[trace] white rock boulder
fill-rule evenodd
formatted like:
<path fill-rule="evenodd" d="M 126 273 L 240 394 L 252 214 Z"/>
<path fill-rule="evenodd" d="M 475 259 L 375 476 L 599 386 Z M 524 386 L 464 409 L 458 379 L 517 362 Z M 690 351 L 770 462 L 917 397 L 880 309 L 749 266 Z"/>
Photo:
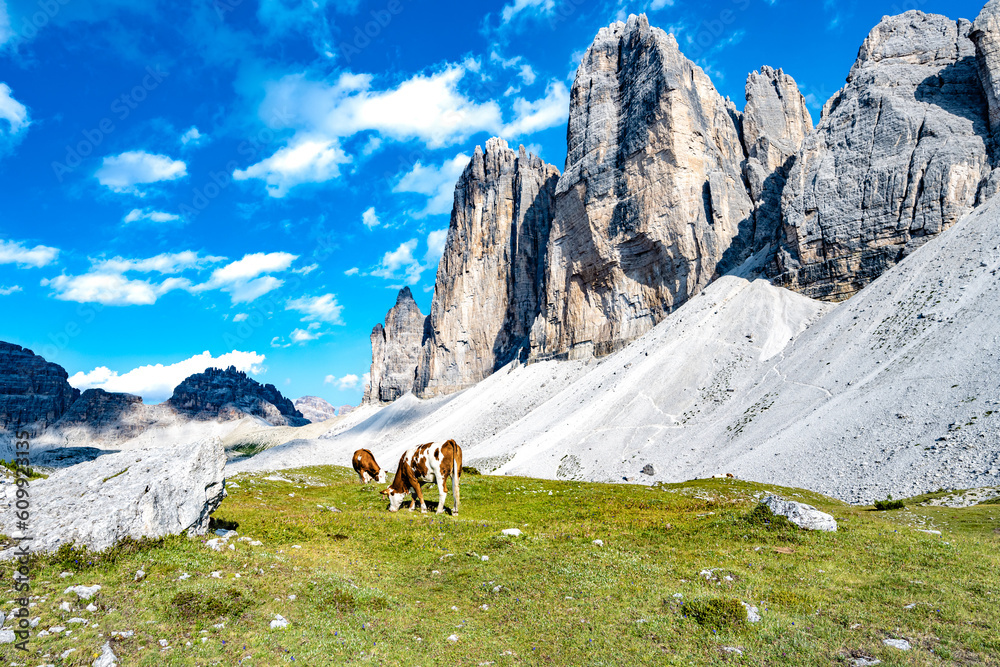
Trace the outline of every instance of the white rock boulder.
<path fill-rule="evenodd" d="M 33 503 L 31 520 L 32 548 L 35 552 L 51 551 L 64 544 L 73 543 L 96 550 L 107 549 L 124 538 L 154 538 L 182 533 L 205 534 L 211 514 L 224 498 L 224 470 L 226 456 L 221 440 L 216 438 L 184 446 L 136 450 L 104 455 L 92 461 L 78 464 L 56 472 L 48 478 L 31 482 L 31 496 L 45 501 Z M 0 532 L 16 538 L 21 535 L 14 524 L 15 516 L 9 507 L 14 499 L 9 491 L 6 499 L 0 499 Z M 13 548 L 0 553 L 0 559 L 9 559 L 15 555 Z"/>
<path fill-rule="evenodd" d="M 833 532 L 837 531 L 837 523 L 833 516 L 820 511 L 810 505 L 782 499 L 775 496 L 768 496 L 762 502 L 776 515 L 783 516 L 800 528 L 808 530 L 815 530 Z"/>

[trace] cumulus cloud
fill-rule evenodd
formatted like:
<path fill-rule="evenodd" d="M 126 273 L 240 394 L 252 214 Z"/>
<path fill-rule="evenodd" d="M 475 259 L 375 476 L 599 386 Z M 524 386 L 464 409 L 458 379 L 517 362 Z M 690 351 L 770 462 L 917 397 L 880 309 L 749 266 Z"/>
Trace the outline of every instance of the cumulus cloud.
<path fill-rule="evenodd" d="M 269 274 L 286 271 L 298 256 L 287 253 L 258 253 L 249 255 L 214 270 L 206 281 L 200 282 L 176 275 L 189 271 L 200 272 L 225 260 L 224 257 L 204 256 L 192 250 L 176 253 L 166 253 L 145 259 L 128 259 L 119 257 L 93 260 L 91 270 L 82 275 L 63 275 L 42 281 L 41 285 L 51 287 L 54 297 L 60 300 L 118 306 L 154 304 L 162 296 L 177 289 L 196 294 L 218 289 L 229 294 L 233 304 L 249 302 L 282 285 L 283 281 Z M 131 278 L 129 273 L 156 274 L 175 276 L 157 281 L 151 278 Z"/>
<path fill-rule="evenodd" d="M 374 207 L 369 207 L 362 215 L 362 222 L 369 230 L 379 226 L 380 221 L 375 211 Z"/>
<path fill-rule="evenodd" d="M 292 343 L 298 344 L 302 344 L 319 338 L 326 334 L 313 330 L 305 330 L 297 328 L 290 335 Z"/>
<path fill-rule="evenodd" d="M 205 139 L 205 135 L 201 134 L 197 127 L 192 126 L 181 136 L 180 140 L 183 145 L 198 145 Z"/>
<path fill-rule="evenodd" d="M 142 366 L 121 374 L 106 367 L 99 367 L 87 372 L 78 372 L 69 378 L 69 384 L 81 390 L 100 388 L 110 392 L 122 392 L 141 396 L 147 402 L 162 402 L 171 396 L 175 387 L 192 374 L 200 373 L 211 367 L 224 368 L 235 365 L 238 370 L 255 374 L 262 373 L 265 356 L 252 352 L 234 351 L 215 358 L 207 351 L 176 363 L 167 365 L 159 364 Z"/>
<path fill-rule="evenodd" d="M 95 176 L 101 184 L 118 193 L 129 193 L 141 196 L 145 193 L 137 186 L 161 182 L 173 181 L 185 177 L 187 173 L 186 164 L 182 161 L 173 159 L 164 155 L 148 153 L 142 150 L 125 152 L 117 155 L 105 157 L 100 168 L 95 172 Z"/>
<path fill-rule="evenodd" d="M 403 243 L 396 249 L 385 253 L 379 265 L 371 271 L 371 275 L 389 280 L 400 282 L 406 285 L 413 285 L 419 282 L 421 274 L 425 268 L 423 264 L 416 259 L 413 254 L 418 244 L 417 238 Z"/>
<path fill-rule="evenodd" d="M 556 6 L 555 0 L 516 0 L 511 4 L 505 5 L 501 11 L 501 19 L 503 24 L 508 24 L 520 18 L 552 16 Z"/>
<path fill-rule="evenodd" d="M 234 179 L 241 181 L 253 179 L 263 180 L 271 197 L 282 198 L 295 186 L 308 183 L 321 183 L 340 176 L 340 165 L 348 163 L 352 160 L 340 147 L 337 139 L 329 139 L 301 137 L 292 144 L 282 148 L 269 157 L 243 170 L 236 169 L 233 174 Z"/>
<path fill-rule="evenodd" d="M 237 313 L 233 318 L 233 322 L 236 323 L 242 322 L 248 319 L 248 313 Z"/>
<path fill-rule="evenodd" d="M 448 229 L 443 229 L 430 232 L 427 238 L 427 251 L 425 257 L 425 262 L 429 268 L 435 268 L 442 257 L 447 239 Z"/>
<path fill-rule="evenodd" d="M 467 166 L 471 158 L 464 153 L 460 153 L 439 165 L 423 165 L 420 161 L 416 162 L 411 170 L 399 178 L 393 189 L 395 193 L 405 192 L 422 194 L 428 197 L 427 204 L 423 210 L 415 214 L 415 218 L 430 215 L 450 213 L 453 208 L 455 183 Z"/>
<path fill-rule="evenodd" d="M 0 296 L 7 296 L 19 292 L 23 291 L 20 286 L 15 285 L 8 287 L 4 286 L 0 286 Z"/>
<path fill-rule="evenodd" d="M 340 325 L 344 323 L 340 316 L 344 308 L 338 302 L 335 294 L 327 294 L 316 297 L 303 297 L 291 300 L 286 303 L 286 309 L 303 314 L 302 322 L 326 323 Z"/>
<path fill-rule="evenodd" d="M 522 97 L 514 101 L 513 106 L 515 113 L 515 119 L 503 127 L 503 137 L 512 138 L 531 134 L 555 126 L 563 124 L 567 121 L 569 112 L 569 92 L 564 83 L 557 81 L 551 81 L 547 86 L 545 96 L 531 103 Z"/>
<path fill-rule="evenodd" d="M 60 251 L 56 248 L 39 245 L 29 249 L 21 242 L 0 240 L 0 264 L 15 264 L 21 267 L 30 267 L 39 268 L 47 266 L 56 260 Z"/>
<path fill-rule="evenodd" d="M 214 270 L 208 281 L 193 288 L 195 292 L 218 289 L 229 294 L 233 304 L 250 302 L 283 285 L 284 281 L 268 274 L 285 272 L 298 257 L 289 253 L 276 252 L 248 254 L 241 259 Z"/>
<path fill-rule="evenodd" d="M 149 209 L 139 209 L 137 208 L 130 211 L 123 220 L 124 225 L 139 222 L 149 222 L 161 224 L 181 221 L 180 215 Z"/>
<path fill-rule="evenodd" d="M 26 106 L 14 98 L 11 88 L 6 83 L 0 83 L 0 154 L 6 153 L 16 145 L 21 139 L 31 123 L 29 111 Z M 0 17 L 0 40 L 3 40 L 4 28 L 2 24 L 2 17 Z"/>
<path fill-rule="evenodd" d="M 324 384 L 336 385 L 339 390 L 350 390 L 359 387 L 360 377 L 354 374 L 348 374 L 340 378 L 333 375 L 327 375 L 324 379 Z"/>
<path fill-rule="evenodd" d="M 344 275 L 347 276 L 351 276 L 356 275 L 360 272 L 358 267 L 352 267 L 344 271 Z"/>

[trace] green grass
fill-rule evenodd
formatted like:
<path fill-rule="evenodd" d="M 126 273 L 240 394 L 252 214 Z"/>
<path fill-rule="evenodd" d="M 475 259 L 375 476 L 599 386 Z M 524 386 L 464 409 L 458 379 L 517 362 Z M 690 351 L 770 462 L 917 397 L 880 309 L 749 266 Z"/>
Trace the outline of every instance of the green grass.
<path fill-rule="evenodd" d="M 960 509 L 914 506 L 901 512 L 877 513 L 802 491 L 717 479 L 654 488 L 485 476 L 465 476 L 460 516 L 385 511 L 378 485 L 361 486 L 351 469 L 326 467 L 282 472 L 295 483 L 264 481 L 263 476 L 240 475 L 212 522 L 264 543 L 261 547 L 234 540 L 235 550 L 212 551 L 202 538 L 173 537 L 151 542 L 129 542 L 100 555 L 68 549 L 38 561 L 33 576 L 38 630 L 61 624 L 74 633 L 31 639 L 31 656 L 16 655 L 10 645 L 0 645 L 0 663 L 88 665 L 113 631 L 132 630 L 135 635 L 111 642 L 121 664 L 160 667 L 175 665 L 547 665 L 849 665 L 852 657 L 873 655 L 888 665 L 1000 664 L 1000 581 L 1000 505 L 981 505 Z M 837 533 L 804 532 L 759 509 L 758 495 L 774 491 L 835 514 L 841 526 Z M 101 584 L 94 613 L 63 590 L 76 584 Z M 915 648 L 906 654 L 884 646 L 883 638 L 906 637 Z M 763 621 L 747 624 L 741 602 L 757 606 Z M 85 617 L 100 627 L 68 626 L 70 617 Z M 277 613 L 291 622 L 285 630 L 269 629 Z M 2 563 L 0 577 L 11 582 L 11 564 Z M 522 537 L 503 537 L 502 529 L 521 528 Z M 916 531 L 916 527 L 942 530 L 941 536 Z M 63 600 L 74 604 L 70 613 L 58 609 Z"/>
<path fill-rule="evenodd" d="M 47 475 L 37 472 L 32 468 L 22 468 L 14 461 L 8 461 L 0 458 L 0 466 L 16 474 L 22 473 L 29 479 L 47 479 Z"/>

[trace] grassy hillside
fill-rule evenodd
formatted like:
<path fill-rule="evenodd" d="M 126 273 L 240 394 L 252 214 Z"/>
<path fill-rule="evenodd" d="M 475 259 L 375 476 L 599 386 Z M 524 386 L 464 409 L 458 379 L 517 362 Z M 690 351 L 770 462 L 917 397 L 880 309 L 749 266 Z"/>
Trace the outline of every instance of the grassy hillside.
<path fill-rule="evenodd" d="M 708 480 L 653 488 L 544 481 L 522 478 L 465 476 L 460 516 L 388 512 L 376 486 L 362 487 L 351 470 L 326 467 L 282 472 L 283 481 L 248 474 L 235 478 L 215 521 L 262 545 L 232 538 L 216 552 L 201 538 L 174 537 L 154 544 L 125 546 L 104 555 L 64 553 L 35 564 L 37 631 L 60 625 L 73 632 L 31 638 L 32 656 L 16 655 L 10 644 L 0 646 L 4 663 L 90 665 L 100 646 L 119 630 L 135 633 L 111 643 L 122 665 L 524 665 L 633 665 L 656 664 L 845 665 L 861 655 L 879 658 L 887 665 L 1000 664 L 1000 522 L 1000 504 L 984 504 L 969 508 L 915 507 L 883 513 L 852 507 L 804 491 L 780 491 L 832 513 L 841 521 L 839 533 L 809 533 L 758 521 L 755 497 L 773 488 L 731 480 Z M 93 612 L 65 590 L 67 586 L 101 584 Z M 906 653 L 883 645 L 884 638 L 906 638 L 914 648 Z M 740 601 L 757 606 L 763 620 L 748 625 Z M 278 613 L 290 622 L 285 630 L 268 627 Z M 501 530 L 518 527 L 524 536 L 501 537 Z M 941 536 L 918 531 L 912 526 L 943 531 Z M 10 564 L 2 565 L 3 579 L 10 582 Z"/>

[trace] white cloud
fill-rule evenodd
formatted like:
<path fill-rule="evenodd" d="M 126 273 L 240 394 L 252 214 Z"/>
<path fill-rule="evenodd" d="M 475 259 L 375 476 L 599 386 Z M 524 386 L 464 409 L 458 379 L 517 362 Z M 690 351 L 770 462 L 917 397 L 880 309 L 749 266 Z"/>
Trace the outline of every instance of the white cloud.
<path fill-rule="evenodd" d="M 15 285 L 10 287 L 0 286 L 0 296 L 7 296 L 19 292 L 23 291 L 20 286 Z"/>
<path fill-rule="evenodd" d="M 187 271 L 202 271 L 212 265 L 224 261 L 225 257 L 203 256 L 193 250 L 176 253 L 167 253 L 144 259 L 125 259 L 120 257 L 92 260 L 93 266 L 88 273 L 75 276 L 64 275 L 42 281 L 41 285 L 51 287 L 56 299 L 85 303 L 94 302 L 109 305 L 151 305 L 161 296 L 174 290 L 183 290 L 196 294 L 211 290 L 220 290 L 229 294 L 233 304 L 249 302 L 281 286 L 283 281 L 268 274 L 286 271 L 298 256 L 285 253 L 258 253 L 249 255 L 214 270 L 207 280 L 197 284 L 188 278 L 172 277 L 158 282 L 148 279 L 127 278 L 128 273 L 157 273 L 163 275 L 174 275 Z"/>
<path fill-rule="evenodd" d="M 189 286 L 190 282 L 179 279 L 171 279 L 157 285 L 147 280 L 128 279 L 123 274 L 105 273 L 88 273 L 77 276 L 62 275 L 52 279 L 41 280 L 41 284 L 52 288 L 57 299 L 82 303 L 99 303 L 105 305 L 150 305 L 156 302 L 158 297 L 173 289 Z"/>
<path fill-rule="evenodd" d="M 360 272 L 359 271 L 358 267 L 353 267 L 344 271 L 344 276 L 351 276 L 356 275 Z"/>
<path fill-rule="evenodd" d="M 95 174 L 101 184 L 118 193 L 131 193 L 141 196 L 145 193 L 136 186 L 160 182 L 177 180 L 187 175 L 186 164 L 182 161 L 173 159 L 165 155 L 151 154 L 144 151 L 129 151 L 117 155 L 104 157 L 102 165 Z"/>
<path fill-rule="evenodd" d="M 327 375 L 324 379 L 324 384 L 334 384 L 336 381 L 336 377 L 333 375 Z"/>
<path fill-rule="evenodd" d="M 13 97 L 11 88 L 5 83 L 0 83 L 0 120 L 7 123 L 0 122 L 0 153 L 6 152 L 18 143 L 31 123 L 29 111 L 24 105 Z M 4 28 L 2 24 L 2 14 L 0 14 L 0 45 L 3 45 Z"/>
<path fill-rule="evenodd" d="M 565 124 L 568 118 L 569 108 L 569 92 L 564 83 L 557 81 L 552 81 L 547 85 L 545 97 L 532 102 L 519 98 L 513 102 L 513 106 L 516 116 L 514 120 L 503 127 L 503 137 L 512 138 L 527 135 L 559 125 Z"/>
<path fill-rule="evenodd" d="M 428 248 L 425 257 L 425 262 L 429 268 L 435 268 L 442 257 L 447 239 L 448 229 L 443 229 L 430 232 L 427 238 L 427 244 Z"/>
<path fill-rule="evenodd" d="M 294 186 L 307 183 L 321 183 L 340 176 L 340 165 L 348 163 L 352 160 L 340 147 L 339 142 L 335 139 L 307 138 L 298 138 L 293 144 L 282 148 L 269 157 L 243 170 L 236 169 L 233 174 L 236 180 L 260 179 L 265 181 L 269 196 L 282 199 Z"/>
<path fill-rule="evenodd" d="M 225 260 L 223 256 L 201 256 L 199 252 L 193 251 L 183 251 L 176 253 L 163 253 L 150 258 L 142 259 L 128 259 L 117 257 L 111 259 L 94 261 L 94 271 L 104 273 L 125 273 L 131 271 L 145 273 L 176 274 L 191 269 L 199 270 Z"/>
<path fill-rule="evenodd" d="M 79 389 L 101 388 L 111 392 L 123 392 L 141 396 L 148 402 L 162 402 L 171 396 L 174 388 L 190 375 L 203 372 L 210 367 L 225 368 L 235 365 L 238 370 L 255 374 L 262 373 L 265 356 L 252 352 L 234 351 L 215 358 L 207 351 L 185 360 L 169 365 L 158 364 L 142 366 L 121 374 L 106 367 L 98 367 L 86 373 L 78 372 L 69 378 L 69 383 Z"/>
<path fill-rule="evenodd" d="M 425 268 L 413 255 L 418 243 L 416 238 L 403 243 L 395 250 L 385 253 L 379 265 L 371 271 L 371 275 L 389 280 L 400 281 L 407 285 L 413 285 L 419 282 L 421 274 Z"/>
<path fill-rule="evenodd" d="M 282 252 L 249 254 L 240 259 L 214 271 L 207 282 L 194 287 L 192 291 L 199 292 L 215 288 L 230 294 L 233 304 L 250 302 L 282 285 L 283 281 L 268 274 L 287 271 L 298 256 Z"/>
<path fill-rule="evenodd" d="M 460 153 L 438 166 L 431 165 L 427 166 L 418 161 L 411 170 L 401 177 L 393 188 L 393 192 L 411 192 L 425 195 L 429 198 L 426 207 L 414 217 L 424 217 L 429 215 L 450 213 L 453 207 L 455 183 L 472 159 L 464 153 Z"/>
<path fill-rule="evenodd" d="M 511 58 L 505 58 L 497 51 L 495 50 L 490 53 L 490 61 L 498 65 L 504 69 L 516 69 L 518 77 L 522 80 L 523 84 L 529 86 L 535 82 L 537 76 L 531 65 L 524 61 L 523 56 L 518 56 Z"/>
<path fill-rule="evenodd" d="M 338 379 L 333 376 L 327 376 L 325 382 L 331 384 L 336 383 L 339 390 L 350 390 L 358 387 L 360 378 L 355 374 L 348 374 Z"/>
<path fill-rule="evenodd" d="M 373 206 L 365 210 L 362 216 L 362 222 L 369 230 L 379 226 L 380 221 Z"/>
<path fill-rule="evenodd" d="M 180 140 L 183 145 L 191 144 L 197 146 L 205 137 L 205 135 L 201 134 L 197 127 L 193 126 L 181 136 Z"/>
<path fill-rule="evenodd" d="M 31 267 L 40 268 L 52 263 L 56 260 L 60 251 L 56 248 L 39 245 L 29 249 L 20 242 L 0 240 L 0 264 L 16 264 L 22 267 Z"/>
<path fill-rule="evenodd" d="M 175 214 L 158 211 L 151 209 L 139 209 L 137 208 L 130 211 L 123 220 L 124 224 L 147 221 L 160 224 L 180 221 L 181 217 Z"/>
<path fill-rule="evenodd" d="M 315 263 L 297 269 L 293 269 L 292 272 L 298 274 L 303 275 L 307 275 L 318 269 L 319 269 L 319 265 Z"/>
<path fill-rule="evenodd" d="M 338 302 L 335 294 L 327 294 L 317 297 L 303 297 L 288 301 L 286 305 L 286 310 L 291 310 L 304 314 L 300 321 L 317 323 L 322 322 L 332 324 L 344 324 L 341 315 L 343 308 Z"/>
<path fill-rule="evenodd" d="M 237 313 L 233 318 L 233 322 L 236 323 L 242 322 L 248 319 L 248 313 Z"/>
<path fill-rule="evenodd" d="M 317 339 L 326 334 L 322 332 L 310 331 L 296 328 L 290 335 L 292 343 L 301 344 Z"/>
<path fill-rule="evenodd" d="M 520 17 L 537 16 L 551 16 L 555 9 L 555 0 L 515 0 L 512 4 L 504 6 L 501 12 L 501 19 L 504 24 L 509 23 Z"/>

